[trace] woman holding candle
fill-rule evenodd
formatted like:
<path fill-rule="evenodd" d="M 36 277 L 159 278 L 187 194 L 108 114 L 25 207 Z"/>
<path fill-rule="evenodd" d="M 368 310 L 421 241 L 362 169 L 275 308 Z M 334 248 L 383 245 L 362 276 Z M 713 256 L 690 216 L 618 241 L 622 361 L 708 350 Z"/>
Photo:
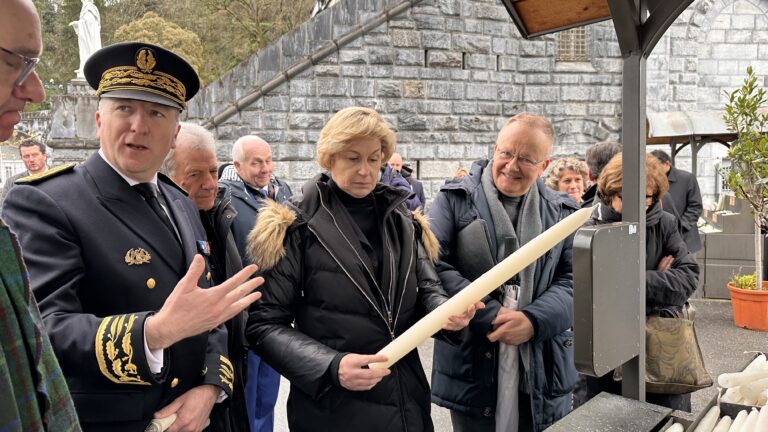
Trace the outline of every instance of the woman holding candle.
<path fill-rule="evenodd" d="M 437 255 L 437 243 L 422 216 L 409 212 L 404 205 L 409 193 L 377 182 L 380 167 L 390 158 L 395 146 L 395 136 L 381 116 L 372 109 L 352 107 L 338 112 L 322 130 L 317 146 L 317 162 L 328 171 L 304 185 L 302 200 L 285 206 L 270 202 L 261 213 L 249 240 L 249 255 L 266 272 L 263 302 L 251 311 L 246 333 L 252 349 L 292 383 L 288 404 L 288 420 L 291 430 L 306 431 L 363 430 L 368 431 L 432 431 L 429 389 L 416 349 L 388 369 L 367 368 L 368 364 L 387 360 L 384 356 L 373 355 L 424 315 L 447 300 L 432 263 Z M 479 303 L 470 307 L 463 315 L 451 317 L 443 329 L 456 331 L 465 328 Z M 459 335 L 450 331 L 440 335 L 450 341 Z"/>
<path fill-rule="evenodd" d="M 666 175 L 657 159 L 651 155 L 646 155 L 646 162 L 646 314 L 658 308 L 670 309 L 681 312 L 684 305 L 698 285 L 699 267 L 695 259 L 688 249 L 678 229 L 678 223 L 674 216 L 662 210 L 661 197 L 667 192 L 669 187 Z M 622 157 L 619 153 L 603 169 L 598 180 L 598 205 L 595 209 L 589 225 L 620 222 L 622 218 Z M 691 401 L 690 394 L 676 395 L 658 394 L 646 392 L 646 401 L 678 410 L 691 411 Z M 621 395 L 621 385 L 613 379 L 613 373 L 600 378 L 587 377 L 588 398 L 593 397 L 601 391 L 607 391 Z"/>
<path fill-rule="evenodd" d="M 585 162 L 572 157 L 565 157 L 557 160 L 553 162 L 545 182 L 547 186 L 556 191 L 565 193 L 573 199 L 577 204 L 581 204 L 582 200 L 582 196 L 588 184 L 588 174 Z"/>

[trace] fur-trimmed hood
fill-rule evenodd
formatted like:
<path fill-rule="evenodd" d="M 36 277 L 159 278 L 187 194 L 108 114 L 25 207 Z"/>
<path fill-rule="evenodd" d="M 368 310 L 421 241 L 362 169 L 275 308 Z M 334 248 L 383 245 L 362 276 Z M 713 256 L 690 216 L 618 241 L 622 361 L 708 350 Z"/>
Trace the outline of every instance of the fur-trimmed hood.
<path fill-rule="evenodd" d="M 284 240 L 288 229 L 295 221 L 297 216 L 294 210 L 285 205 L 272 200 L 265 200 L 264 205 L 260 210 L 256 224 L 248 236 L 247 251 L 248 258 L 259 267 L 261 271 L 272 268 L 285 254 Z"/>
<path fill-rule="evenodd" d="M 440 247 L 439 242 L 429 226 L 429 220 L 428 216 L 422 214 L 420 210 L 412 211 L 413 218 L 420 228 L 421 236 L 421 240 L 430 260 L 434 263 L 436 263 L 439 257 L 439 253 Z"/>

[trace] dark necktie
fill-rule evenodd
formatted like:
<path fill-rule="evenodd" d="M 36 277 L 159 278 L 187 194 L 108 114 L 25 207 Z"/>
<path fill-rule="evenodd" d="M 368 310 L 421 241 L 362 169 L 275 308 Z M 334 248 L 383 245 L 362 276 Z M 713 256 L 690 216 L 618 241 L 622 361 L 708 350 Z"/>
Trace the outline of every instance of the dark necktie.
<path fill-rule="evenodd" d="M 170 231 L 173 236 L 178 239 L 175 229 L 168 215 L 162 207 L 157 196 L 158 192 L 155 185 L 151 183 L 140 183 L 132 186 L 145 200 L 153 211 Z"/>

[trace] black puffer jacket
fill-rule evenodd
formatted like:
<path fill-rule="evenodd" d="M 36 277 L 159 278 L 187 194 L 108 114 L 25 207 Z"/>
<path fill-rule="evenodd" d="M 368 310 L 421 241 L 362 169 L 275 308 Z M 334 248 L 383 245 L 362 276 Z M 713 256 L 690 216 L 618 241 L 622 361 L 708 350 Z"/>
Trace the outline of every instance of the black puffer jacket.
<path fill-rule="evenodd" d="M 299 202 L 285 205 L 269 202 L 260 214 L 257 224 L 249 239 L 249 253 L 259 266 L 266 269 L 263 299 L 251 308 L 246 334 L 254 351 L 292 383 L 288 404 L 288 420 L 291 431 L 432 431 L 429 388 L 416 349 L 390 368 L 392 372 L 370 391 L 356 392 L 346 390 L 338 383 L 338 363 L 345 353 L 374 354 L 407 329 L 427 312 L 433 310 L 447 299 L 430 259 L 437 257 L 437 243 L 421 218 L 413 216 L 405 207 L 406 193 L 381 184 L 373 191 L 382 219 L 383 266 L 380 279 L 374 282 L 369 258 L 362 250 L 359 232 L 340 200 L 328 187 L 328 178 L 323 174 L 304 187 L 304 198 Z M 382 303 L 382 295 L 376 284 L 386 288 L 393 306 L 390 315 Z"/>

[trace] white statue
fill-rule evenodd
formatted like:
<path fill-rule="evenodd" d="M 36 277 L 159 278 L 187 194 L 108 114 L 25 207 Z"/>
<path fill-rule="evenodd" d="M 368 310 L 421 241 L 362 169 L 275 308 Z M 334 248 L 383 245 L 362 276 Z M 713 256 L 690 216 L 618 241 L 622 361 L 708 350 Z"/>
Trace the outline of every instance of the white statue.
<path fill-rule="evenodd" d="M 322 11 L 336 4 L 340 0 L 315 0 L 315 3 L 309 17 L 314 17 Z"/>
<path fill-rule="evenodd" d="M 79 69 L 75 71 L 78 79 L 84 79 L 83 68 L 86 61 L 93 53 L 101 48 L 100 27 L 100 14 L 96 6 L 94 5 L 93 0 L 82 0 L 82 7 L 80 13 L 80 20 L 72 22 L 68 25 L 72 26 L 78 37 L 78 42 L 80 62 Z"/>

